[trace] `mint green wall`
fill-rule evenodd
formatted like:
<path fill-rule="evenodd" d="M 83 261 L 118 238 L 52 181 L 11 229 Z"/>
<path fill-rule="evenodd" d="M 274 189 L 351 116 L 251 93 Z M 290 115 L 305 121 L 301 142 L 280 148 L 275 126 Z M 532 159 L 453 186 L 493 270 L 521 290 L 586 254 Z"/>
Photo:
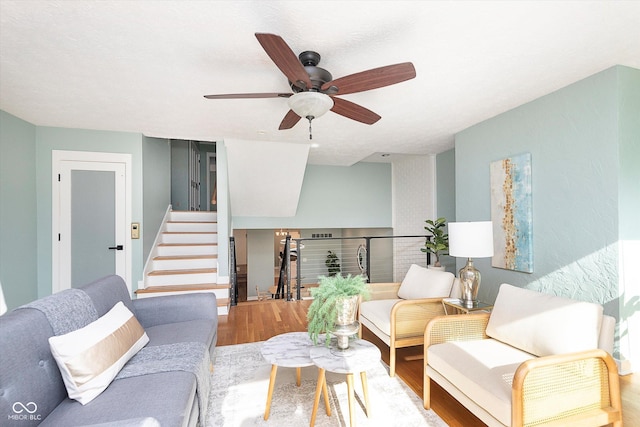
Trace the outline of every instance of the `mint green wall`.
<path fill-rule="evenodd" d="M 233 228 L 243 229 L 308 228 L 350 228 L 354 227 L 365 228 L 392 227 L 392 206 L 391 165 L 386 163 L 358 163 L 349 167 L 313 165 L 307 165 L 304 176 L 297 212 L 294 217 L 271 218 L 251 217 L 233 217 Z"/>
<path fill-rule="evenodd" d="M 157 234 L 171 199 L 171 164 L 169 140 L 165 139 L 152 138 L 142 136 L 143 179 L 143 219 L 141 225 L 141 237 L 143 244 L 142 260 L 146 261 L 151 250 Z"/>
<path fill-rule="evenodd" d="M 35 136 L 36 126 L 0 110 L 0 278 L 8 308 L 11 309 L 37 298 L 37 237 L 36 208 L 37 204 L 36 193 Z"/>
<path fill-rule="evenodd" d="M 224 144 L 217 145 L 216 168 L 216 177 L 218 185 L 217 201 L 218 223 L 218 241 L 226 243 L 218 245 L 218 278 L 230 278 L 229 254 L 229 238 L 232 234 L 230 206 L 229 200 L 228 181 L 228 164 L 226 148 Z"/>
<path fill-rule="evenodd" d="M 51 294 L 52 278 L 51 219 L 52 202 L 51 198 L 52 150 L 89 151 L 121 153 L 128 153 L 132 155 L 133 182 L 132 195 L 132 222 L 142 222 L 142 134 L 132 133 L 59 128 L 49 127 L 36 127 L 36 189 L 38 204 L 37 208 L 38 262 L 38 298 Z M 132 241 L 132 289 L 136 290 L 138 281 L 142 279 L 143 262 L 142 251 L 142 239 Z"/>
<path fill-rule="evenodd" d="M 619 190 L 619 231 L 621 258 L 620 316 L 621 320 L 620 331 L 620 352 L 622 357 L 631 360 L 627 370 L 639 370 L 640 363 L 640 272 L 637 267 L 640 256 L 640 178 L 640 70 L 621 67 L 618 70 L 619 115 L 620 161 Z"/>
<path fill-rule="evenodd" d="M 630 71 L 616 66 L 460 132 L 456 137 L 456 220 L 461 221 L 489 220 L 490 214 L 489 164 L 493 161 L 528 151 L 532 156 L 533 218 L 534 273 L 529 274 L 492 268 L 490 258 L 475 260 L 476 267 L 483 273 L 479 299 L 493 301 L 502 282 L 549 293 L 604 304 L 606 313 L 619 318 L 620 304 L 619 298 L 618 245 L 619 234 L 620 178 L 625 168 L 621 167 L 620 150 L 628 150 L 630 158 L 621 163 L 631 162 L 635 171 L 629 174 L 637 177 L 638 153 L 627 146 L 637 145 L 637 129 L 631 132 L 630 142 L 621 144 L 619 129 L 619 112 L 621 91 L 618 85 L 619 74 L 636 74 L 637 70 Z M 638 118 L 640 114 L 636 104 L 620 115 Z M 636 94 L 639 86 L 636 79 L 625 84 Z M 625 191 L 637 193 L 638 186 L 631 184 Z M 458 269 L 465 261 L 457 259 Z"/>
<path fill-rule="evenodd" d="M 640 240 L 640 190 L 640 70 L 624 67 L 618 67 L 619 86 L 618 90 L 619 98 L 620 180 L 619 192 L 620 196 L 620 238 L 628 240 Z"/>
<path fill-rule="evenodd" d="M 455 198 L 456 194 L 455 187 L 456 184 L 455 179 L 455 150 L 453 149 L 445 152 L 441 153 L 436 156 L 436 217 L 446 217 L 447 222 L 453 222 L 456 218 L 455 207 Z M 445 266 L 446 271 L 452 272 L 456 274 L 456 259 L 445 255 L 440 257 L 442 266 Z"/>

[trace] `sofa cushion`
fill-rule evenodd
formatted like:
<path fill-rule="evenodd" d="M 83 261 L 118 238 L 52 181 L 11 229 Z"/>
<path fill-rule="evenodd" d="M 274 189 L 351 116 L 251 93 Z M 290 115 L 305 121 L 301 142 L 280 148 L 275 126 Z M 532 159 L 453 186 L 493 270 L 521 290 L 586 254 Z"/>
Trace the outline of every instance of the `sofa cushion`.
<path fill-rule="evenodd" d="M 511 385 L 515 371 L 522 362 L 534 358 L 534 356 L 493 339 L 450 342 L 429 346 L 427 354 L 428 365 L 448 380 L 459 390 L 505 425 L 511 425 Z"/>
<path fill-rule="evenodd" d="M 197 418 L 196 380 L 194 374 L 184 371 L 173 371 L 139 376 L 115 380 L 98 398 L 84 406 L 74 400 L 66 399 L 42 422 L 41 427 L 78 426 L 84 426 L 102 423 L 122 424 L 127 425 L 130 420 L 149 417 L 155 419 L 161 426 L 187 426 L 190 419 Z"/>
<path fill-rule="evenodd" d="M 51 350 L 61 372 L 69 397 L 78 401 L 84 405 L 88 403 L 100 394 L 112 381 L 125 363 L 143 347 L 149 340 L 144 330 L 131 312 L 126 308 L 122 302 L 118 302 L 110 311 L 97 320 L 82 328 L 64 335 L 50 337 L 49 342 Z"/>
<path fill-rule="evenodd" d="M 524 289 L 502 283 L 486 329 L 487 335 L 532 354 L 540 356 L 574 352 L 598 348 L 598 343 L 603 313 L 602 305 L 578 301 Z"/>
<path fill-rule="evenodd" d="M 426 298 L 449 297 L 455 276 L 452 273 L 438 270 L 430 269 L 413 264 L 409 269 L 402 282 L 398 291 L 398 297 L 404 299 L 419 299 Z"/>

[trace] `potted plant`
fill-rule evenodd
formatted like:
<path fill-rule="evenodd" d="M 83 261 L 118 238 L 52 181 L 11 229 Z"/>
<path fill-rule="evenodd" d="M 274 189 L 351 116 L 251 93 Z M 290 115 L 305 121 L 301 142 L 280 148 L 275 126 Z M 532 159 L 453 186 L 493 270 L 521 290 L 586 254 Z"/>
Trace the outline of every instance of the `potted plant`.
<path fill-rule="evenodd" d="M 369 298 L 369 287 L 362 275 L 353 276 L 349 274 L 346 278 L 339 273 L 334 276 L 322 276 L 319 281 L 319 286 L 311 289 L 311 294 L 314 299 L 309 308 L 307 315 L 309 336 L 316 345 L 319 335 L 325 333 L 325 344 L 329 346 L 332 332 L 338 337 L 338 348 L 348 348 L 348 338 L 358 332 L 358 325 L 355 318 L 360 297 Z"/>
<path fill-rule="evenodd" d="M 325 261 L 325 265 L 327 266 L 329 274 L 329 276 L 334 276 L 341 271 L 341 268 L 338 256 L 333 252 L 334 251 L 329 250 Z"/>
<path fill-rule="evenodd" d="M 446 224 L 446 218 L 442 217 L 435 220 L 426 220 L 427 225 L 423 228 L 433 236 L 425 242 L 425 247 L 420 249 L 423 252 L 427 252 L 432 253 L 435 257 L 434 267 L 441 268 L 440 255 L 444 255 L 448 254 L 449 244 L 449 236 L 444 231 Z"/>

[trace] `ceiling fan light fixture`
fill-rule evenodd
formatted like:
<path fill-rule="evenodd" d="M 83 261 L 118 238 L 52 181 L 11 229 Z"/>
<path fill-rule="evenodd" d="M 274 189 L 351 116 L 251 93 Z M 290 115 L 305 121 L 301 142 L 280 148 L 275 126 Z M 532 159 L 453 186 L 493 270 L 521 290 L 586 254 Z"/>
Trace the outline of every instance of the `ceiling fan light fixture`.
<path fill-rule="evenodd" d="M 322 93 L 311 91 L 297 93 L 288 98 L 288 102 L 289 108 L 299 116 L 305 118 L 317 118 L 323 115 L 333 107 L 334 103 L 331 97 Z"/>

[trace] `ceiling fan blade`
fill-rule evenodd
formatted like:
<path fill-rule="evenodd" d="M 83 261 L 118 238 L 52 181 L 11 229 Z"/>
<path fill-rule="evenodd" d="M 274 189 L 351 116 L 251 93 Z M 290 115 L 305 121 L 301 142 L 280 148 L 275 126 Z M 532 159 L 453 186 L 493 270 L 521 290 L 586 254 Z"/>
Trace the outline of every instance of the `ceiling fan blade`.
<path fill-rule="evenodd" d="M 256 33 L 255 35 L 261 45 L 272 60 L 288 79 L 291 82 L 302 89 L 310 89 L 312 85 L 311 81 L 301 62 L 285 41 L 278 35 L 263 33 Z"/>
<path fill-rule="evenodd" d="M 406 62 L 377 68 L 345 76 L 326 83 L 322 85 L 321 90 L 325 91 L 329 89 L 333 86 L 337 88 L 337 92 L 330 94 L 335 95 L 341 95 L 360 92 L 374 89 L 391 85 L 414 78 L 416 75 L 415 68 L 411 62 Z"/>
<path fill-rule="evenodd" d="M 287 98 L 293 95 L 291 93 L 244 93 L 240 94 L 227 94 L 207 95 L 203 96 L 208 99 L 240 99 L 263 98 L 274 98 L 278 97 Z"/>
<path fill-rule="evenodd" d="M 290 129 L 297 124 L 301 117 L 296 114 L 293 110 L 289 110 L 289 111 L 285 116 L 282 121 L 279 127 L 279 130 L 283 130 Z"/>
<path fill-rule="evenodd" d="M 338 114 L 353 120 L 370 125 L 376 123 L 382 117 L 372 111 L 350 101 L 334 97 L 332 97 L 334 105 L 331 111 Z"/>

